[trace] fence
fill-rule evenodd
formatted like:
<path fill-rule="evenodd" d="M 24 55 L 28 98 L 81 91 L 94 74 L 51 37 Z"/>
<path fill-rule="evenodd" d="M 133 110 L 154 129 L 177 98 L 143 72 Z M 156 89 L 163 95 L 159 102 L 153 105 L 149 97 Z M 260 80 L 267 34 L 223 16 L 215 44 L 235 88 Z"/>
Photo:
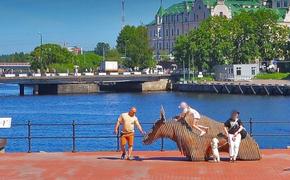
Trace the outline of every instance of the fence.
<path fill-rule="evenodd" d="M 30 153 L 32 152 L 32 140 L 35 139 L 71 139 L 72 143 L 72 147 L 71 151 L 73 152 L 77 152 L 76 141 L 76 139 L 115 139 L 116 141 L 116 151 L 120 151 L 120 131 L 119 129 L 117 135 L 101 136 L 76 136 L 76 127 L 79 126 L 101 126 L 108 125 L 112 126 L 116 124 L 112 123 L 86 123 L 80 124 L 82 123 L 76 123 L 74 120 L 72 123 L 52 124 L 41 124 L 37 123 L 33 124 L 29 120 L 28 123 L 22 124 L 13 124 L 13 126 L 25 126 L 27 129 L 27 136 L 23 137 L 0 137 L 0 138 L 5 139 L 26 139 L 28 143 L 27 145 L 28 149 L 27 152 Z M 33 136 L 31 130 L 32 126 L 67 126 L 72 128 L 72 136 Z M 284 133 L 276 134 L 267 133 L 261 134 L 254 134 L 253 132 L 254 124 L 289 124 L 290 126 L 290 121 L 255 121 L 254 122 L 252 118 L 248 121 L 244 122 L 244 124 L 248 124 L 249 126 L 248 132 L 250 136 L 269 136 L 274 137 L 281 136 L 290 137 L 290 133 L 288 134 L 282 134 Z M 164 139 L 161 139 L 160 151 L 164 151 Z M 141 123 L 144 125 L 153 125 L 153 123 Z M 143 137 L 138 135 L 134 137 Z"/>

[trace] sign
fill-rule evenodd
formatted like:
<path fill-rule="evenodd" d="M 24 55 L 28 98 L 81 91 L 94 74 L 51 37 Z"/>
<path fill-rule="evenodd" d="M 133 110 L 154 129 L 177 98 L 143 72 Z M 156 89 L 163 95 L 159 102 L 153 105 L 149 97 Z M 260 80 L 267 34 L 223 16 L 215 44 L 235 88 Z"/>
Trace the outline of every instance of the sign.
<path fill-rule="evenodd" d="M 0 118 L 0 128 L 11 128 L 11 124 L 12 118 Z"/>

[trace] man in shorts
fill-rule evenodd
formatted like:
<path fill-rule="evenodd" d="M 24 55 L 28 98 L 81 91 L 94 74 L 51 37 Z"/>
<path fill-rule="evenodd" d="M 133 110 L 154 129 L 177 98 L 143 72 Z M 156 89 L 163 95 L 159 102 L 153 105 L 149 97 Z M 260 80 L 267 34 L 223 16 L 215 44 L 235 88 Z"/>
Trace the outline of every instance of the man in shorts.
<path fill-rule="evenodd" d="M 122 152 L 121 159 L 125 159 L 126 157 L 126 152 L 125 147 L 128 142 L 128 154 L 127 159 L 132 160 L 133 160 L 132 151 L 133 151 L 134 137 L 134 126 L 136 125 L 140 132 L 144 135 L 145 133 L 142 128 L 136 116 L 137 109 L 134 107 L 132 107 L 129 112 L 125 113 L 122 113 L 119 117 L 117 122 L 115 126 L 114 133 L 117 134 L 118 134 L 118 130 L 120 125 L 123 125 L 121 132 L 121 148 Z"/>
<path fill-rule="evenodd" d="M 198 124 L 198 120 L 199 121 L 201 117 L 199 113 L 199 112 L 192 108 L 185 102 L 181 102 L 179 106 L 179 107 L 182 111 L 177 120 L 177 121 L 182 119 L 185 118 L 186 114 L 188 114 L 188 113 L 193 116 L 193 123 L 192 127 L 200 131 L 200 136 L 203 136 L 207 132 L 209 128 Z"/>

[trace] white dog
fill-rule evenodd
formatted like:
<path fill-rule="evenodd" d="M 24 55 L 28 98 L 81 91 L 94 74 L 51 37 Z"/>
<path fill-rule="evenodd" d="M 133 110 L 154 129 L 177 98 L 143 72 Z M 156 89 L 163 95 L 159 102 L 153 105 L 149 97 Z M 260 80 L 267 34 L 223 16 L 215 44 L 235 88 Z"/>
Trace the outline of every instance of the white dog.
<path fill-rule="evenodd" d="M 220 157 L 218 147 L 219 140 L 217 138 L 213 138 L 211 142 L 211 146 L 213 155 L 213 158 L 215 162 L 220 162 Z"/>

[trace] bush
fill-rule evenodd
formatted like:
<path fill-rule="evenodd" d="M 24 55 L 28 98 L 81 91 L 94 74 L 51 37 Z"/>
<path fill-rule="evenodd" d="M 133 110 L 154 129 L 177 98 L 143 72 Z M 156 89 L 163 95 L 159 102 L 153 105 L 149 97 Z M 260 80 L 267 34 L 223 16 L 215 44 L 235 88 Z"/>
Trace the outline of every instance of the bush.
<path fill-rule="evenodd" d="M 70 73 L 74 72 L 74 65 L 72 64 L 67 63 L 69 64 L 53 64 L 49 65 L 49 68 L 51 72 L 54 68 L 56 71 L 56 72 L 61 73 L 66 73 L 68 69 Z"/>

